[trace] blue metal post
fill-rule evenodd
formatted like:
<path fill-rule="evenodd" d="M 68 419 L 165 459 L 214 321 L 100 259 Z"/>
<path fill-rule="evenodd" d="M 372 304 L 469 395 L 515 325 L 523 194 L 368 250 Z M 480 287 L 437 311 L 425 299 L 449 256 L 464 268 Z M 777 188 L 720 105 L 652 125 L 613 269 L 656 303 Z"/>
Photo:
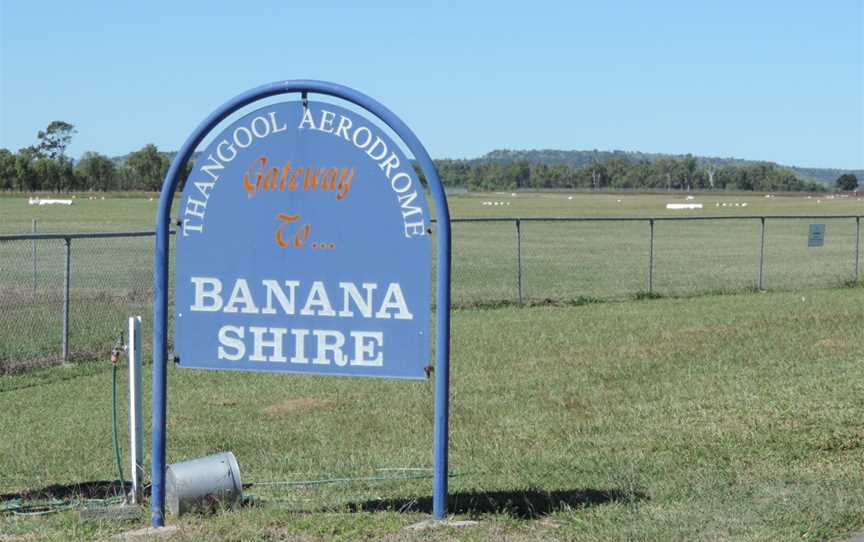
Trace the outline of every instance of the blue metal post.
<path fill-rule="evenodd" d="M 350 88 L 327 82 L 308 80 L 297 80 L 272 83 L 258 87 L 235 97 L 218 108 L 197 127 L 178 152 L 166 176 L 160 195 L 156 226 L 154 292 L 151 507 L 151 523 L 154 528 L 164 526 L 167 373 L 168 269 L 171 206 L 175 192 L 185 165 L 198 145 L 217 124 L 241 108 L 255 101 L 275 95 L 300 92 L 317 93 L 340 98 L 358 105 L 379 118 L 401 138 L 419 163 L 424 174 L 437 211 L 438 232 L 437 239 L 437 299 L 434 436 L 433 517 L 440 520 L 446 515 L 447 503 L 449 385 L 450 279 L 450 217 L 444 189 L 430 156 L 411 130 L 391 111 L 373 99 Z"/>
<path fill-rule="evenodd" d="M 451 239 L 449 213 L 443 187 L 438 179 L 436 171 L 427 154 L 426 159 L 429 163 L 429 167 L 423 167 L 424 171 L 431 170 L 434 176 L 434 182 L 430 181 L 429 186 L 435 200 L 439 226 L 438 237 L 437 270 L 437 300 L 435 390 L 434 434 L 433 507 L 433 518 L 437 520 L 443 519 L 447 510 L 448 480 L 449 401 L 449 367 L 450 303 Z M 429 181 L 429 173 L 425 173 Z"/>
<path fill-rule="evenodd" d="M 165 464 L 167 366 L 167 322 L 168 264 L 169 252 L 168 237 L 171 201 L 174 189 L 169 184 L 171 171 L 160 195 L 160 203 L 157 215 L 154 267 L 154 307 L 152 403 L 151 498 L 151 522 L 153 527 L 164 527 L 164 504 L 165 492 L 164 479 L 166 463 Z M 168 202 L 162 203 L 165 198 Z"/>

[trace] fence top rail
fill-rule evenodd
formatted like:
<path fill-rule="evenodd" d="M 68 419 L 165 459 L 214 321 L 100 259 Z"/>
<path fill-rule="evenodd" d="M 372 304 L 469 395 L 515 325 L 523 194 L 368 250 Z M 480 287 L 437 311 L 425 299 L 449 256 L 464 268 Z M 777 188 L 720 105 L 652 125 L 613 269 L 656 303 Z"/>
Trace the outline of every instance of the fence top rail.
<path fill-rule="evenodd" d="M 656 216 L 634 217 L 610 217 L 606 216 L 590 217 L 487 217 L 451 218 L 451 223 L 462 222 L 513 222 L 517 221 L 526 222 L 587 222 L 594 221 L 598 222 L 607 221 L 638 221 L 642 222 L 653 221 L 684 221 L 707 220 L 741 220 L 794 219 L 814 220 L 823 219 L 860 219 L 863 215 L 737 215 L 733 216 Z M 436 223 L 436 218 L 431 220 Z"/>
<path fill-rule="evenodd" d="M 722 220 L 754 220 L 781 219 L 788 220 L 799 219 L 803 220 L 862 219 L 864 215 L 738 215 L 736 216 L 659 216 L 635 217 L 609 217 L 605 216 L 593 217 L 481 217 L 451 218 L 450 223 L 511 222 L 591 222 L 618 221 L 625 222 Z M 125 232 L 91 232 L 69 233 L 36 233 L 0 234 L 0 242 L 7 241 L 34 240 L 113 238 L 134 237 L 151 237 L 155 235 L 155 231 L 127 231 Z M 176 230 L 172 230 L 168 234 L 176 235 Z M 431 222 L 436 223 L 437 219 L 432 218 Z"/>
<path fill-rule="evenodd" d="M 10 234 L 0 234 L 0 242 L 5 241 L 30 240 L 41 240 L 64 239 L 68 240 L 75 239 L 112 238 L 137 237 L 151 237 L 155 235 L 155 231 L 129 231 L 125 232 L 92 232 L 70 233 L 32 233 Z M 171 236 L 177 233 L 175 231 L 170 231 Z"/>

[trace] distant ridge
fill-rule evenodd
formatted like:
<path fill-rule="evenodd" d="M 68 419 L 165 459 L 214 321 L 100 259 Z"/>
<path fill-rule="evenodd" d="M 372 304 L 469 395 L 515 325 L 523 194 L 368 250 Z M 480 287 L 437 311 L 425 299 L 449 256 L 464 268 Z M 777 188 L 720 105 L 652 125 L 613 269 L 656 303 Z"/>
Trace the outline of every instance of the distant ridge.
<path fill-rule="evenodd" d="M 475 160 L 483 162 L 500 163 L 507 163 L 524 160 L 533 163 L 542 163 L 548 165 L 566 165 L 577 168 L 583 167 L 592 163 L 603 163 L 613 159 L 623 159 L 635 163 L 643 161 L 652 162 L 665 158 L 681 160 L 688 155 L 682 155 L 615 150 L 611 151 L 589 150 L 557 150 L 553 149 L 521 150 L 498 149 L 490 152 Z M 694 156 L 699 166 L 714 165 L 718 167 L 727 166 L 742 166 L 759 163 L 768 163 L 793 172 L 804 180 L 812 181 L 833 185 L 839 176 L 846 173 L 851 173 L 864 181 L 864 170 L 852 170 L 828 168 L 809 168 L 783 165 L 767 161 L 748 160 L 733 158 Z"/>

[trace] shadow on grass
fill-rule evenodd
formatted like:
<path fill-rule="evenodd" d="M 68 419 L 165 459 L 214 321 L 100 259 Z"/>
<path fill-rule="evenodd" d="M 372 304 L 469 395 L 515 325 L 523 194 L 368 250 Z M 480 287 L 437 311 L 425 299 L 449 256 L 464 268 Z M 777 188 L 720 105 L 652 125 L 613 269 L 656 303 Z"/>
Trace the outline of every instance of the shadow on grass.
<path fill-rule="evenodd" d="M 20 491 L 16 493 L 0 494 L 0 502 L 19 499 L 26 501 L 41 501 L 54 500 L 69 501 L 89 499 L 105 499 L 118 496 L 124 496 L 131 488 L 131 483 L 127 482 L 122 484 L 118 481 L 89 481 L 63 485 L 56 484 L 37 489 Z"/>
<path fill-rule="evenodd" d="M 496 491 L 462 492 L 450 494 L 448 498 L 448 512 L 452 514 L 474 516 L 486 514 L 504 514 L 523 519 L 532 519 L 548 515 L 564 508 L 584 508 L 616 502 L 621 503 L 630 503 L 649 499 L 647 495 L 639 491 L 607 490 L 586 488 L 582 489 L 548 491 L 540 489 L 533 489 L 518 491 Z M 370 512 L 387 511 L 432 513 L 432 497 L 424 496 L 415 498 L 372 500 L 347 504 L 348 509 L 352 512 Z"/>
<path fill-rule="evenodd" d="M 526 298 L 521 302 L 514 300 L 494 300 L 454 301 L 450 303 L 453 310 L 492 310 L 513 307 L 575 307 L 609 302 L 611 300 L 588 296 L 577 296 L 579 297 L 547 298 Z"/>

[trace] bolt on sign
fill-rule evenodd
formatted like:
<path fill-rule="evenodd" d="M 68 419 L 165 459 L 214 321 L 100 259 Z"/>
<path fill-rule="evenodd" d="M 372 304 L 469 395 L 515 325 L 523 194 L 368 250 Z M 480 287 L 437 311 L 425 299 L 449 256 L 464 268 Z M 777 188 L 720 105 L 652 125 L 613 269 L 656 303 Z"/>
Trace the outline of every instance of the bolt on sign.
<path fill-rule="evenodd" d="M 186 183 L 179 208 L 181 227 L 177 237 L 175 348 L 180 367 L 424 379 L 429 353 L 431 230 L 425 193 L 411 162 L 383 129 L 353 112 L 329 103 L 295 101 L 265 106 L 237 120 L 216 137 L 198 159 Z"/>
<path fill-rule="evenodd" d="M 433 199 L 437 213 L 436 252 L 435 398 L 433 488 L 433 518 L 442 519 L 446 515 L 449 384 L 450 228 L 446 196 L 430 156 L 411 130 L 382 104 L 350 88 L 320 81 L 283 81 L 251 89 L 218 108 L 190 135 L 172 162 L 160 194 L 155 241 L 151 525 L 164 526 L 167 389 L 168 265 L 172 202 L 186 164 L 200 143 L 228 117 L 256 101 L 277 95 L 298 94 L 300 98 L 267 105 L 230 122 L 200 153 L 186 181 L 178 207 L 174 288 L 175 360 L 181 368 L 416 379 L 430 375 L 431 261 L 431 222 L 426 191 Z M 306 94 L 320 94 L 353 104 L 360 113 L 329 102 L 309 100 Z M 422 185 L 415 166 L 421 170 L 427 186 Z M 414 156 L 409 159 L 401 144 Z"/>

